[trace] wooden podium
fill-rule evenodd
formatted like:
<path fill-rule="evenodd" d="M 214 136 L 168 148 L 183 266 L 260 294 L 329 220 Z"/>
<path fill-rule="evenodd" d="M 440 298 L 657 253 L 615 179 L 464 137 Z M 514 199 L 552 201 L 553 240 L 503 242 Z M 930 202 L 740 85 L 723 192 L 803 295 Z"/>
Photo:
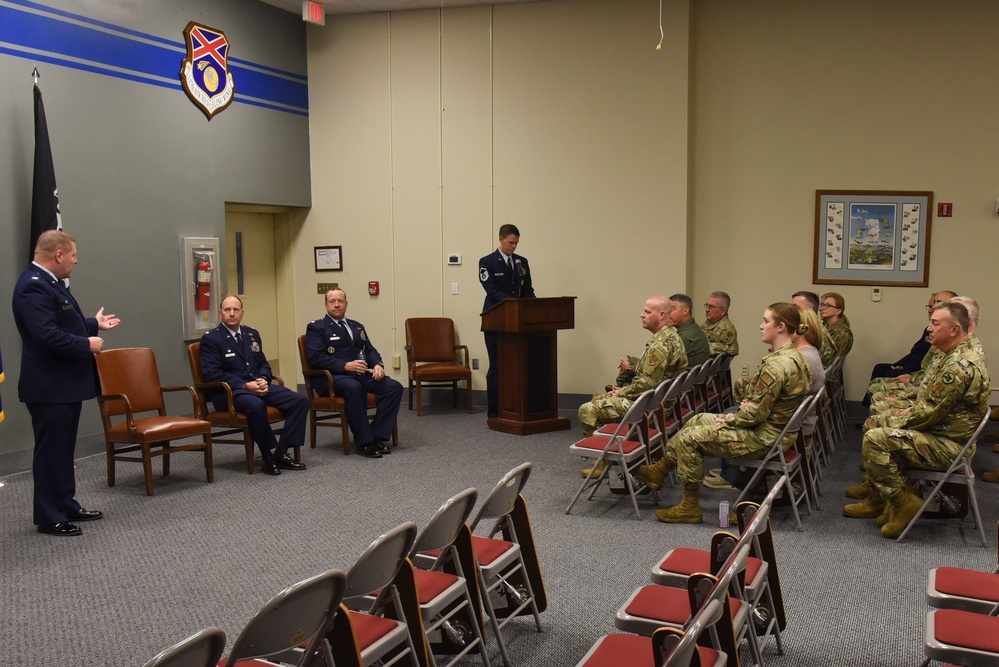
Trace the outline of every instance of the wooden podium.
<path fill-rule="evenodd" d="M 557 415 L 557 329 L 574 329 L 574 297 L 553 297 L 546 298 L 507 299 L 482 313 L 482 330 L 497 332 L 497 344 L 499 415 L 487 421 L 490 429 L 511 434 L 522 435 L 569 429 L 570 421 Z"/>

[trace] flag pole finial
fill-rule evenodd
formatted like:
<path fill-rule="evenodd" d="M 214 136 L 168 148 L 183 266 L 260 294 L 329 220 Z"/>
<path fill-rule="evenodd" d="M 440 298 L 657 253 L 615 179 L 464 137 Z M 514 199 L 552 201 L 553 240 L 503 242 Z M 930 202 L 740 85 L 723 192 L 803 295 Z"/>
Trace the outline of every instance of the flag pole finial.
<path fill-rule="evenodd" d="M 33 68 L 32 74 L 33 80 L 35 85 L 37 85 L 40 75 L 39 71 L 38 70 L 36 66 L 35 68 Z"/>

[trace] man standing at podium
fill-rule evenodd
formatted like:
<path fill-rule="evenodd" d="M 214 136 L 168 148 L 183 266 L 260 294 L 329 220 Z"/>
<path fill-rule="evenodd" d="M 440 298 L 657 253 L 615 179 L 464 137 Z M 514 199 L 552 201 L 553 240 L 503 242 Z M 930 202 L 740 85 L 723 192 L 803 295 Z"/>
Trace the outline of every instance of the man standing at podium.
<path fill-rule="evenodd" d="M 511 224 L 503 224 L 499 230 L 499 246 L 497 250 L 479 260 L 479 279 L 486 293 L 483 312 L 506 299 L 513 298 L 535 298 L 528 261 L 525 257 L 514 254 L 519 242 L 520 234 L 518 227 Z M 487 331 L 484 334 L 489 363 L 489 367 L 486 374 L 487 390 L 487 417 L 492 418 L 498 417 L 499 400 L 498 395 L 497 332 Z"/>

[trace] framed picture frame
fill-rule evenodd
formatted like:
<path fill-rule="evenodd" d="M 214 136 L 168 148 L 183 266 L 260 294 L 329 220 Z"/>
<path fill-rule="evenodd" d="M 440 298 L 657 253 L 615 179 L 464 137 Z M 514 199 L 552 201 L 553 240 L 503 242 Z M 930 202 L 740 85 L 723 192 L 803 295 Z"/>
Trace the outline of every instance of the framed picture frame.
<path fill-rule="evenodd" d="M 336 246 L 318 246 L 314 247 L 315 259 L 315 271 L 343 271 L 342 254 L 342 246 Z"/>
<path fill-rule="evenodd" d="M 815 229 L 813 263 L 813 284 L 876 285 L 915 287 L 928 287 L 933 191 L 850 190 L 815 190 Z"/>
<path fill-rule="evenodd" d="M 182 237 L 180 241 L 181 259 L 180 265 L 181 275 L 182 311 L 184 338 L 187 341 L 195 340 L 208 331 L 218 326 L 219 322 L 220 274 L 221 268 L 219 246 L 219 239 L 214 237 Z"/>

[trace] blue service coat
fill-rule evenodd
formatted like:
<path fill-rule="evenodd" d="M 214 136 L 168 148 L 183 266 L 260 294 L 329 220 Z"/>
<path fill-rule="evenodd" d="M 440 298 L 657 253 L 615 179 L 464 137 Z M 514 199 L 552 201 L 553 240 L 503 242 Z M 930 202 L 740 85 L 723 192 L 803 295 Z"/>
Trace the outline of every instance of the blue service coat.
<path fill-rule="evenodd" d="M 21 275 L 15 287 L 12 304 L 15 323 L 22 340 L 22 359 L 18 390 L 20 401 L 29 404 L 61 404 L 81 402 L 95 397 L 97 392 L 97 377 L 94 356 L 90 349 L 89 338 L 98 334 L 99 327 L 96 318 L 85 316 L 63 281 L 57 280 L 32 263 Z"/>
<path fill-rule="evenodd" d="M 371 342 L 363 325 L 355 320 L 345 319 L 353 335 L 353 340 L 345 338 L 339 326 L 338 326 L 329 315 L 308 324 L 305 339 L 306 354 L 312 368 L 318 370 L 329 370 L 334 376 L 341 375 L 354 377 L 358 375 L 344 371 L 345 364 L 359 358 L 362 350 L 369 369 L 379 364 L 385 367 L 381 355 Z M 321 394 L 326 395 L 330 392 L 325 377 L 316 376 L 313 380 L 314 389 Z"/>
<path fill-rule="evenodd" d="M 531 298 L 535 296 L 532 284 L 530 269 L 527 259 L 515 253 L 512 256 L 514 267 L 512 274 L 503 254 L 499 249 L 479 260 L 479 280 L 486 293 L 483 308 L 483 312 L 508 298 Z"/>

